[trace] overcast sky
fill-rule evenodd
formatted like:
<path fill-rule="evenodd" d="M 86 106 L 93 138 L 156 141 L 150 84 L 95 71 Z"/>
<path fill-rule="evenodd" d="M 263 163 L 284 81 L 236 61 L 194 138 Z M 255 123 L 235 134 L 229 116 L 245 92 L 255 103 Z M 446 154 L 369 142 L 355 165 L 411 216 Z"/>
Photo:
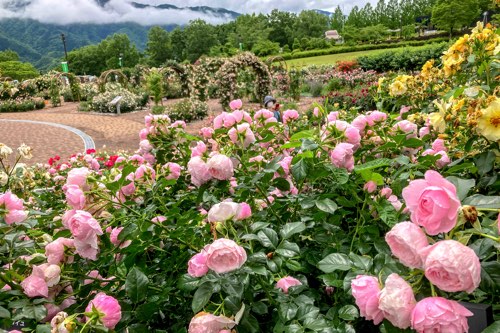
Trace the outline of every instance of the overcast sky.
<path fill-rule="evenodd" d="M 136 22 L 143 25 L 164 24 L 185 24 L 194 19 L 200 18 L 214 24 L 226 22 L 227 18 L 216 18 L 186 10 L 181 11 L 159 10 L 150 8 L 142 9 L 133 8 L 130 4 L 131 0 L 112 0 L 103 8 L 97 5 L 95 0 L 0 0 L 0 18 L 31 18 L 42 22 L 63 24 L 76 23 L 97 23 Z M 150 0 L 135 0 L 135 2 L 153 5 L 169 3 L 179 7 L 196 6 L 207 6 L 224 8 L 242 13 L 268 13 L 275 8 L 282 10 L 296 12 L 306 9 L 334 10 L 336 6 L 340 5 L 344 12 L 348 12 L 354 5 L 363 6 L 369 1 L 374 5 L 377 0 L 308 0 L 304 1 L 296 0 L 286 0 L 280 1 L 270 0 Z M 25 4 L 22 10 L 14 10 L 14 8 L 20 8 L 19 4 Z"/>

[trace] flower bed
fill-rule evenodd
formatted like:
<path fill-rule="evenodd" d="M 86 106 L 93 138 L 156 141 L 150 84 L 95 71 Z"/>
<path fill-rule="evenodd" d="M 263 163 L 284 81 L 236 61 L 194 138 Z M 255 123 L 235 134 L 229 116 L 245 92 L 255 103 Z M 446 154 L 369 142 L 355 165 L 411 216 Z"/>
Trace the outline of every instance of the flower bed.
<path fill-rule="evenodd" d="M 418 332 L 467 332 L 471 313 L 456 301 L 493 304 L 494 319 L 499 320 L 499 251 L 500 197 L 498 191 L 498 139 L 491 130 L 498 118 L 495 95 L 477 95 L 477 124 L 464 131 L 444 114 L 444 131 L 438 114 L 414 113 L 406 108 L 400 115 L 377 111 L 328 111 L 315 107 L 310 119 L 293 110 L 284 110 L 282 123 L 278 123 L 269 110 L 244 111 L 241 101 L 230 102 L 230 110 L 215 117 L 211 126 L 201 129 L 199 138 L 185 133 L 183 121 L 171 121 L 167 115 L 147 115 L 136 155 L 106 155 L 90 151 L 65 161 L 52 159 L 49 164 L 33 167 L 28 182 L 15 181 L 22 176 L 7 170 L 1 178 L 0 216 L 1 286 L 2 327 L 8 328 L 19 319 L 30 329 L 62 331 L 113 330 L 191 332 L 329 332 L 398 332 L 410 327 Z M 454 90 L 469 67 L 463 63 L 448 79 Z M 12 155 L 11 149 L 0 144 L 0 159 Z M 497 82 L 480 81 L 494 94 Z M 491 51 L 488 61 L 498 61 L 498 52 Z M 457 109 L 457 116 L 468 112 Z"/>

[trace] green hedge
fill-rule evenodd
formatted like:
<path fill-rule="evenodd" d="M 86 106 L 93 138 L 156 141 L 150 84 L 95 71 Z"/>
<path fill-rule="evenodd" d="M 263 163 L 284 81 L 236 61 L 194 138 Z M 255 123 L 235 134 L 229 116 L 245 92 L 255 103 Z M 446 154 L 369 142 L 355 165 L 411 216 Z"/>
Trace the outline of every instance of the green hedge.
<path fill-rule="evenodd" d="M 368 44 L 349 46 L 336 46 L 331 48 L 298 52 L 286 53 L 280 55 L 283 59 L 287 60 L 311 57 L 326 55 L 345 53 L 352 52 L 372 50 L 381 49 L 385 49 L 401 47 L 408 46 L 422 46 L 431 43 L 448 41 L 450 38 L 444 37 L 430 40 L 414 41 L 408 41 L 397 43 L 372 44 Z"/>
<path fill-rule="evenodd" d="M 25 100 L 21 101 L 9 100 L 0 102 L 0 113 L 9 112 L 23 112 L 42 109 L 46 106 L 43 100 Z"/>
<path fill-rule="evenodd" d="M 377 55 L 359 57 L 357 60 L 361 68 L 365 70 L 374 70 L 378 72 L 382 72 L 404 70 L 420 70 L 423 65 L 430 59 L 436 59 L 437 63 L 439 63 L 442 53 L 449 47 L 449 42 L 431 44 L 426 47 L 415 50 L 407 50 L 403 49 L 385 52 Z"/>

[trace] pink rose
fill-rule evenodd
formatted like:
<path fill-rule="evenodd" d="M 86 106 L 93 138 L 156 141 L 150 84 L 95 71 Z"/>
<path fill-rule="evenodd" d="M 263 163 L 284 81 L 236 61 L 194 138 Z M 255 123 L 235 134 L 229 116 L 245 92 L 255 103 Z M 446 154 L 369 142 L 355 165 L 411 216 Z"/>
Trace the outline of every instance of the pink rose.
<path fill-rule="evenodd" d="M 119 247 L 120 248 L 125 248 L 129 246 L 132 242 L 131 240 L 120 241 L 118 238 L 119 235 L 124 228 L 122 227 L 116 227 L 111 230 L 110 236 L 110 240 L 112 244 Z"/>
<path fill-rule="evenodd" d="M 432 235 L 436 235 L 443 232 L 449 232 L 456 224 L 460 202 L 457 196 L 456 189 L 452 183 L 445 179 L 437 171 L 428 170 L 425 174 L 425 179 L 412 180 L 409 185 L 403 189 L 402 195 L 411 214 L 411 220 L 418 225 L 423 226 L 427 234 Z"/>
<path fill-rule="evenodd" d="M 75 168 L 71 170 L 68 172 L 66 184 L 69 185 L 75 185 L 81 188 L 81 189 L 85 191 L 89 189 L 88 185 L 87 184 L 87 179 L 91 172 L 88 168 L 84 167 L 80 167 L 82 168 Z"/>
<path fill-rule="evenodd" d="M 53 264 L 57 265 L 65 261 L 65 248 L 74 248 L 74 240 L 62 237 L 60 237 L 45 246 L 45 255 L 49 264 Z"/>
<path fill-rule="evenodd" d="M 371 127 L 372 126 L 375 124 L 373 123 L 385 121 L 387 118 L 388 117 L 386 113 L 379 111 L 375 110 L 368 113 L 367 112 L 366 118 Z"/>
<path fill-rule="evenodd" d="M 337 120 L 338 118 L 339 112 L 337 111 L 332 111 L 334 112 L 330 112 L 327 116 L 327 122 L 332 122 Z"/>
<path fill-rule="evenodd" d="M 421 254 L 422 250 L 428 246 L 429 244 L 426 236 L 422 229 L 415 224 L 410 222 L 401 222 L 394 225 L 392 229 L 386 234 L 385 239 L 389 246 L 393 255 L 397 257 L 405 266 L 412 268 L 423 268 L 423 263 L 424 259 Z"/>
<path fill-rule="evenodd" d="M 60 280 L 61 269 L 60 266 L 54 264 L 50 264 L 46 263 L 47 264 L 43 264 L 36 266 L 34 266 L 33 269 L 41 270 L 42 273 L 45 281 L 46 282 L 48 287 L 52 287 L 58 284 Z"/>
<path fill-rule="evenodd" d="M 470 294 L 479 286 L 481 279 L 481 268 L 479 259 L 474 251 L 470 248 L 454 240 L 442 240 L 433 245 L 425 251 L 427 255 L 424 263 L 425 275 L 429 281 L 441 289 L 448 292 L 454 292 L 465 291 Z"/>
<path fill-rule="evenodd" d="M 21 286 L 24 292 L 27 296 L 31 298 L 39 296 L 48 298 L 48 287 L 43 270 L 36 266 L 33 266 L 33 270 L 31 275 L 26 278 L 21 282 Z"/>
<path fill-rule="evenodd" d="M 76 210 L 74 214 L 68 220 L 65 225 L 71 232 L 74 238 L 74 243 L 77 253 L 81 256 L 95 261 L 98 250 L 98 239 L 97 235 L 102 235 L 103 232 L 98 222 L 94 219 L 90 213 L 80 210 Z"/>
<path fill-rule="evenodd" d="M 233 110 L 237 110 L 241 109 L 242 105 L 242 103 L 241 99 L 239 99 L 231 101 L 229 105 L 232 111 Z"/>
<path fill-rule="evenodd" d="M 212 138 L 214 132 L 213 128 L 209 127 L 204 127 L 200 129 L 200 134 L 206 139 Z"/>
<path fill-rule="evenodd" d="M 430 132 L 430 128 L 426 126 L 421 128 L 420 127 L 419 133 L 419 137 L 422 138 L 426 135 L 428 135 Z"/>
<path fill-rule="evenodd" d="M 216 240 L 208 246 L 207 253 L 207 267 L 217 273 L 226 273 L 240 268 L 246 261 L 247 255 L 244 249 L 233 241 L 228 239 L 221 238 Z"/>
<path fill-rule="evenodd" d="M 196 254 L 189 260 L 188 265 L 188 274 L 192 277 L 200 277 L 206 275 L 208 271 L 207 260 L 207 255 L 206 253 L 203 249 L 201 252 Z"/>
<path fill-rule="evenodd" d="M 440 151 L 444 151 L 446 152 L 448 150 L 445 145 L 445 141 L 442 139 L 436 139 L 432 144 L 432 149 L 437 152 Z"/>
<path fill-rule="evenodd" d="M 264 121 L 273 117 L 273 112 L 270 111 L 266 109 L 261 109 L 255 113 L 254 118 L 255 121 Z"/>
<path fill-rule="evenodd" d="M 330 158 L 332 163 L 339 168 L 344 168 L 351 172 L 354 168 L 353 145 L 349 143 L 339 143 L 330 153 Z"/>
<path fill-rule="evenodd" d="M 121 309 L 120 305 L 116 299 L 101 292 L 96 295 L 86 308 L 85 312 L 93 312 L 93 308 L 99 312 L 99 320 L 105 327 L 112 330 L 121 319 Z"/>
<path fill-rule="evenodd" d="M 188 333 L 221 333 L 225 329 L 229 329 L 233 328 L 236 324 L 234 321 L 224 316 L 216 316 L 212 314 L 204 312 L 200 312 L 193 317 L 189 324 Z"/>
<path fill-rule="evenodd" d="M 410 322 L 412 310 L 415 308 L 416 302 L 412 288 L 408 283 L 397 274 L 393 273 L 386 278 L 385 286 L 379 294 L 379 309 L 382 310 L 384 317 L 387 319 L 396 327 L 404 329 L 410 327 L 411 322 Z"/>
<path fill-rule="evenodd" d="M 291 120 L 295 120 L 299 118 L 299 115 L 297 111 L 295 110 L 285 110 L 283 114 L 283 123 L 286 124 L 290 122 Z"/>
<path fill-rule="evenodd" d="M 152 144 L 146 139 L 142 140 L 141 140 L 139 144 L 140 152 L 144 153 L 147 152 L 151 151 L 153 148 Z"/>
<path fill-rule="evenodd" d="M 243 220 L 250 217 L 252 214 L 251 208 L 249 204 L 245 203 L 240 203 L 237 211 L 236 218 L 238 220 Z"/>
<path fill-rule="evenodd" d="M 131 173 L 126 176 L 126 180 L 130 182 L 128 184 L 121 187 L 119 192 L 125 196 L 129 196 L 135 193 L 136 189 L 136 187 L 134 182 L 135 174 L 133 173 Z M 117 180 L 121 178 L 121 174 L 119 174 L 115 180 Z"/>
<path fill-rule="evenodd" d="M 248 123 L 244 123 L 243 124 L 239 124 L 236 128 L 232 128 L 228 131 L 228 135 L 232 142 L 236 144 L 240 144 L 240 137 L 241 135 L 243 147 L 246 148 L 256 141 L 256 140 L 255 136 Z"/>
<path fill-rule="evenodd" d="M 65 191 L 66 201 L 70 207 L 71 206 L 74 209 L 83 209 L 85 206 L 86 201 L 84 193 L 81 189 L 81 188 L 76 185 L 66 185 L 65 187 Z"/>
<path fill-rule="evenodd" d="M 450 159 L 445 151 L 439 151 L 434 155 L 438 155 L 441 157 L 435 163 L 438 168 L 442 168 L 447 165 L 450 164 L 451 160 Z"/>
<path fill-rule="evenodd" d="M 293 286 L 295 286 L 302 285 L 301 281 L 298 280 L 298 279 L 288 276 L 281 278 L 276 284 L 276 288 L 282 289 L 283 293 L 288 294 L 288 289 Z"/>
<path fill-rule="evenodd" d="M 440 297 L 428 297 L 418 302 L 412 312 L 411 317 L 411 327 L 419 333 L 436 332 L 443 332 L 464 333 L 468 332 L 469 327 L 468 326 L 467 317 L 471 316 L 474 314 L 468 310 L 457 302 Z"/>
<path fill-rule="evenodd" d="M 7 224 L 18 223 L 23 222 L 27 218 L 28 214 L 26 211 L 24 211 L 23 201 L 14 194 L 13 195 L 9 189 L 6 193 L 0 194 L 0 209 L 3 209 L 7 211 L 3 217 Z"/>
<path fill-rule="evenodd" d="M 179 178 L 181 173 L 181 169 L 182 169 L 180 165 L 176 163 L 171 162 L 167 162 L 163 167 L 164 170 L 168 170 L 168 174 L 166 177 L 167 180 L 177 179 Z"/>
<path fill-rule="evenodd" d="M 350 143 L 354 145 L 359 145 L 361 140 L 360 130 L 353 126 L 348 126 L 345 130 L 344 134 L 346 138 L 348 143 Z"/>
<path fill-rule="evenodd" d="M 162 223 L 162 222 L 166 221 L 166 217 L 164 216 L 158 216 L 153 218 L 152 217 L 152 222 L 157 223 Z"/>
<path fill-rule="evenodd" d="M 134 174 L 134 179 L 137 180 L 143 179 L 146 175 L 148 178 L 148 179 L 155 180 L 156 176 L 156 172 L 155 171 L 151 166 L 143 164 L 138 167 Z"/>
<path fill-rule="evenodd" d="M 364 186 L 363 188 L 366 192 L 371 193 L 375 192 L 377 188 L 377 184 L 373 181 L 368 181 Z"/>
<path fill-rule="evenodd" d="M 239 204 L 234 202 L 225 201 L 214 205 L 211 207 L 208 213 L 208 222 L 223 222 L 231 219 L 238 214 Z"/>
<path fill-rule="evenodd" d="M 195 186 L 199 187 L 210 180 L 211 176 L 209 172 L 207 164 L 203 161 L 201 157 L 197 156 L 192 158 L 188 163 L 188 171 L 191 176 L 191 181 Z"/>
<path fill-rule="evenodd" d="M 386 198 L 389 199 L 389 198 L 392 194 L 392 189 L 388 187 L 385 187 L 380 190 L 380 194 L 381 196 Z"/>
<path fill-rule="evenodd" d="M 208 171 L 211 177 L 220 180 L 229 180 L 234 175 L 233 164 L 230 158 L 222 154 L 216 154 L 207 161 L 207 165 Z"/>
<path fill-rule="evenodd" d="M 191 157 L 202 156 L 207 152 L 207 148 L 204 142 L 200 141 L 198 141 L 194 147 L 191 147 Z"/>
<path fill-rule="evenodd" d="M 355 299 L 356 304 L 360 310 L 360 314 L 368 320 L 373 320 L 374 324 L 378 325 L 384 318 L 383 312 L 379 308 L 379 297 L 380 287 L 376 277 L 363 275 L 359 275 L 351 281 L 352 294 Z"/>
<path fill-rule="evenodd" d="M 359 115 L 351 122 L 351 126 L 352 126 L 358 129 L 361 134 L 365 129 L 368 123 L 367 118 L 363 115 Z"/>
<path fill-rule="evenodd" d="M 401 131 L 406 134 L 407 134 L 406 137 L 407 139 L 412 138 L 416 138 L 417 136 L 417 132 L 418 126 L 415 124 L 407 120 L 403 120 L 396 123 L 392 128 L 396 131 Z"/>
<path fill-rule="evenodd" d="M 314 107 L 313 112 L 313 116 L 315 117 L 319 117 L 320 113 L 320 111 L 318 107 Z"/>

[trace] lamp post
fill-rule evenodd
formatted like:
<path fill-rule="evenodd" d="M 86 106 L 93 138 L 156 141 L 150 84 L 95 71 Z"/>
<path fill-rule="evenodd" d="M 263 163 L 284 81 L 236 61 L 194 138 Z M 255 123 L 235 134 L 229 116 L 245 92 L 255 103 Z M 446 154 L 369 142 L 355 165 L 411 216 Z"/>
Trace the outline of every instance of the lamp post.
<path fill-rule="evenodd" d="M 65 59 L 67 62 L 67 54 L 66 39 L 64 33 L 61 33 L 61 38 L 63 43 L 65 55 Z"/>

